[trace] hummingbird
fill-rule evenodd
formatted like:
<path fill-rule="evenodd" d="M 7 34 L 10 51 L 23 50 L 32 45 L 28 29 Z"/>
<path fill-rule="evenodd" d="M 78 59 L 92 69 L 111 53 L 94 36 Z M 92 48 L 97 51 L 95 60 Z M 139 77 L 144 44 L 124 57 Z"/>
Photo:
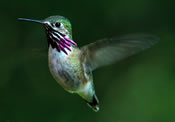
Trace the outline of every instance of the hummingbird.
<path fill-rule="evenodd" d="M 96 95 L 95 89 L 94 87 L 92 71 L 100 67 L 117 62 L 128 57 L 138 53 L 139 52 L 150 47 L 155 43 L 157 39 L 155 36 L 148 34 L 129 34 L 124 36 L 112 38 L 107 38 L 99 40 L 84 46 L 80 48 L 75 41 L 73 41 L 72 33 L 72 29 L 70 21 L 66 18 L 62 16 L 51 16 L 47 18 L 42 20 L 19 18 L 17 20 L 25 21 L 29 21 L 41 24 L 45 29 L 46 34 L 48 43 L 48 61 L 49 69 L 53 77 L 64 89 L 70 93 L 74 93 L 77 94 L 84 99 L 89 106 L 96 112 L 99 111 L 99 101 Z"/>

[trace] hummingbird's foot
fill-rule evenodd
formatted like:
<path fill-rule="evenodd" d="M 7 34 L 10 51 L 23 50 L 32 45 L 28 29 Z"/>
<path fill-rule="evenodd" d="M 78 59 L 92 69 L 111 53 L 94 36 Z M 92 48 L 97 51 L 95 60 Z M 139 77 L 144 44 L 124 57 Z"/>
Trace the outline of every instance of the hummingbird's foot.
<path fill-rule="evenodd" d="M 88 106 L 94 110 L 96 112 L 100 111 L 99 110 L 99 101 L 96 95 L 93 95 L 93 99 L 92 102 L 90 102 L 86 101 Z"/>

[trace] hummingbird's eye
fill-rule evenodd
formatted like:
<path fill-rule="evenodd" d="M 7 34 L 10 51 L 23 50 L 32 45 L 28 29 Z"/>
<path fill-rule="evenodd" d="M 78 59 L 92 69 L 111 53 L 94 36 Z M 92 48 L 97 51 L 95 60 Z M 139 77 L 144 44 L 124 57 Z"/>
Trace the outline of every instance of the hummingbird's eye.
<path fill-rule="evenodd" d="M 60 27 L 61 23 L 59 22 L 55 23 L 56 28 L 57 27 Z"/>

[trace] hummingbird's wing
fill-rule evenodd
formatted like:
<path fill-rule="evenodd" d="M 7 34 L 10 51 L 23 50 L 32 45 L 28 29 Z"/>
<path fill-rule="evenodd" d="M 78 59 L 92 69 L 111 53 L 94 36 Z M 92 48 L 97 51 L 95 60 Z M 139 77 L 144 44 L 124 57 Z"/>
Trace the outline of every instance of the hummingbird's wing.
<path fill-rule="evenodd" d="M 127 57 L 135 54 L 141 51 L 150 47 L 157 42 L 158 38 L 152 35 L 144 34 L 131 34 L 117 38 L 106 39 L 100 40 L 85 46 L 81 48 L 81 52 L 82 52 L 81 58 L 86 64 L 87 65 L 91 67 L 91 70 L 93 70 L 99 67 L 116 62 L 121 60 Z"/>

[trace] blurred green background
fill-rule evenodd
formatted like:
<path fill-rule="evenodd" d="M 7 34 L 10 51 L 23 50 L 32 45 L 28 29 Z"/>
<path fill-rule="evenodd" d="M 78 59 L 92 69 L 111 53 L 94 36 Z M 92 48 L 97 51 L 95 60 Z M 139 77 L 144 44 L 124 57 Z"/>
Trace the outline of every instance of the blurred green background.
<path fill-rule="evenodd" d="M 41 1 L 31 0 L 16 0 L 12 1 L 1 1 L 0 8 L 0 59 L 0 118 L 0 122 L 175 122 L 175 51 L 174 47 L 175 43 L 175 6 L 175 2 L 168 0 L 85 0 L 74 0 L 70 1 L 62 0 L 45 0 Z M 96 113 L 89 108 L 79 96 L 70 94 L 60 87 L 52 77 L 48 68 L 47 56 L 39 55 L 33 53 L 33 49 L 48 47 L 44 30 L 41 25 L 33 23 L 21 22 L 16 19 L 19 17 L 39 19 L 43 19 L 52 15 L 61 15 L 66 17 L 72 22 L 73 30 L 73 39 L 81 46 L 105 37 L 109 37 L 131 33 L 140 32 L 155 34 L 160 37 L 159 43 L 152 48 L 116 64 L 104 67 L 94 71 L 94 81 L 97 95 L 100 101 L 100 112 Z"/>

